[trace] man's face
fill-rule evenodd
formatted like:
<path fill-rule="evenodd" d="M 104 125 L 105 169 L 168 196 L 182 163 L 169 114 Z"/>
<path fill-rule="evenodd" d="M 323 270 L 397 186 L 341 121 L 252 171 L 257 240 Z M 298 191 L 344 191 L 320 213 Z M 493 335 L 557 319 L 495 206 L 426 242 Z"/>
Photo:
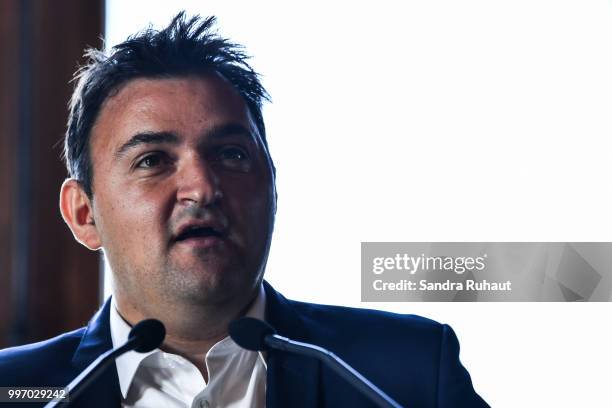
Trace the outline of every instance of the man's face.
<path fill-rule="evenodd" d="M 234 89 L 220 76 L 212 74 L 204 77 L 181 77 L 165 79 L 136 79 L 127 83 L 104 103 L 91 133 L 90 148 L 93 171 L 93 212 L 95 225 L 114 274 L 114 291 L 117 296 L 144 310 L 153 304 L 172 304 L 176 301 L 215 305 L 250 296 L 262 277 L 271 238 L 275 205 L 274 182 L 270 163 L 260 136 L 244 101 Z"/>

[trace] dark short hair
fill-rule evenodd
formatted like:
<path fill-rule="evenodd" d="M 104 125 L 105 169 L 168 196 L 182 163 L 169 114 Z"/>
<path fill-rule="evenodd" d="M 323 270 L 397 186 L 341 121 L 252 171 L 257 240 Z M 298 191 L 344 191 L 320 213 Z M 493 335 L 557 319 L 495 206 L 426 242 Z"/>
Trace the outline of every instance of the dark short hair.
<path fill-rule="evenodd" d="M 93 193 L 92 188 L 93 171 L 90 154 L 90 133 L 104 101 L 123 84 L 136 78 L 161 78 L 219 73 L 232 85 L 245 101 L 263 141 L 266 152 L 268 151 L 263 118 L 261 110 L 262 103 L 269 98 L 256 73 L 247 62 L 248 57 L 241 46 L 221 37 L 214 31 L 215 17 L 202 18 L 196 15 L 186 20 L 185 12 L 180 12 L 164 30 L 147 29 L 132 36 L 106 53 L 100 50 L 91 48 L 85 51 L 87 62 L 75 74 L 76 85 L 69 106 L 69 115 L 63 153 L 70 176 L 79 181 L 87 195 L 91 197 Z M 267 152 L 273 172 L 275 168 Z"/>

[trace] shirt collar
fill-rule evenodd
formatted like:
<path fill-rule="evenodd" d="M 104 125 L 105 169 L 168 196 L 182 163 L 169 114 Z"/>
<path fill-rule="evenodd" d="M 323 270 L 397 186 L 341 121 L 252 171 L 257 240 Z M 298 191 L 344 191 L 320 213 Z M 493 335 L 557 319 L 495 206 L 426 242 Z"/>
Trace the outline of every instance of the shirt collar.
<path fill-rule="evenodd" d="M 130 351 L 122 355 L 116 359 L 116 365 L 120 387 L 123 398 L 126 398 L 129 389 L 138 368 L 145 358 L 154 353 L 164 353 L 158 348 L 146 353 L 139 353 L 134 351 Z M 131 327 L 118 313 L 114 297 L 111 298 L 110 319 L 110 326 L 113 349 L 127 342 Z M 258 294 L 254 301 L 247 312 L 246 316 L 264 320 L 266 297 L 263 285 L 260 285 Z M 217 343 L 208 351 L 207 356 L 215 349 L 220 351 L 228 346 L 232 349 L 235 344 L 232 339 L 228 336 Z M 264 359 L 260 353 L 258 358 Z"/>

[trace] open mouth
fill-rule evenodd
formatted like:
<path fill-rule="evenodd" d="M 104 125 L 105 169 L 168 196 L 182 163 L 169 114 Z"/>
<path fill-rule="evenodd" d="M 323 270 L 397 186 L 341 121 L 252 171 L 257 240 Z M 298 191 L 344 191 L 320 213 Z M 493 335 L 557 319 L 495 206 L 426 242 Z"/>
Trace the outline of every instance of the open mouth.
<path fill-rule="evenodd" d="M 177 236 L 174 241 L 178 242 L 193 239 L 216 238 L 224 238 L 221 232 L 212 227 L 193 226 L 186 229 Z"/>

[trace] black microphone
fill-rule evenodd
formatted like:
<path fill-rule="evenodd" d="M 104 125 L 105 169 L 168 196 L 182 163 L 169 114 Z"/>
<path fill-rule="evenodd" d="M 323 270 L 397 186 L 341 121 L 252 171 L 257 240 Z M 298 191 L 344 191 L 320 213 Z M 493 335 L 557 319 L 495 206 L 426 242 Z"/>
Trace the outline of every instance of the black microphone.
<path fill-rule="evenodd" d="M 164 326 L 159 320 L 153 319 L 147 319 L 136 324 L 130 331 L 127 342 L 118 348 L 109 350 L 101 355 L 84 370 L 72 381 L 65 388 L 69 401 L 53 400 L 44 406 L 47 408 L 51 408 L 59 405 L 68 406 L 103 372 L 106 367 L 121 355 L 132 350 L 143 353 L 153 350 L 161 345 L 165 337 L 166 332 Z"/>
<path fill-rule="evenodd" d="M 274 328 L 264 321 L 249 317 L 244 317 L 232 322 L 229 326 L 229 333 L 231 337 L 240 347 L 253 351 L 264 351 L 270 349 L 275 349 L 315 358 L 324 363 L 380 407 L 401 408 L 403 407 L 340 358 L 333 353 L 321 347 L 311 344 L 292 340 L 277 334 Z"/>

